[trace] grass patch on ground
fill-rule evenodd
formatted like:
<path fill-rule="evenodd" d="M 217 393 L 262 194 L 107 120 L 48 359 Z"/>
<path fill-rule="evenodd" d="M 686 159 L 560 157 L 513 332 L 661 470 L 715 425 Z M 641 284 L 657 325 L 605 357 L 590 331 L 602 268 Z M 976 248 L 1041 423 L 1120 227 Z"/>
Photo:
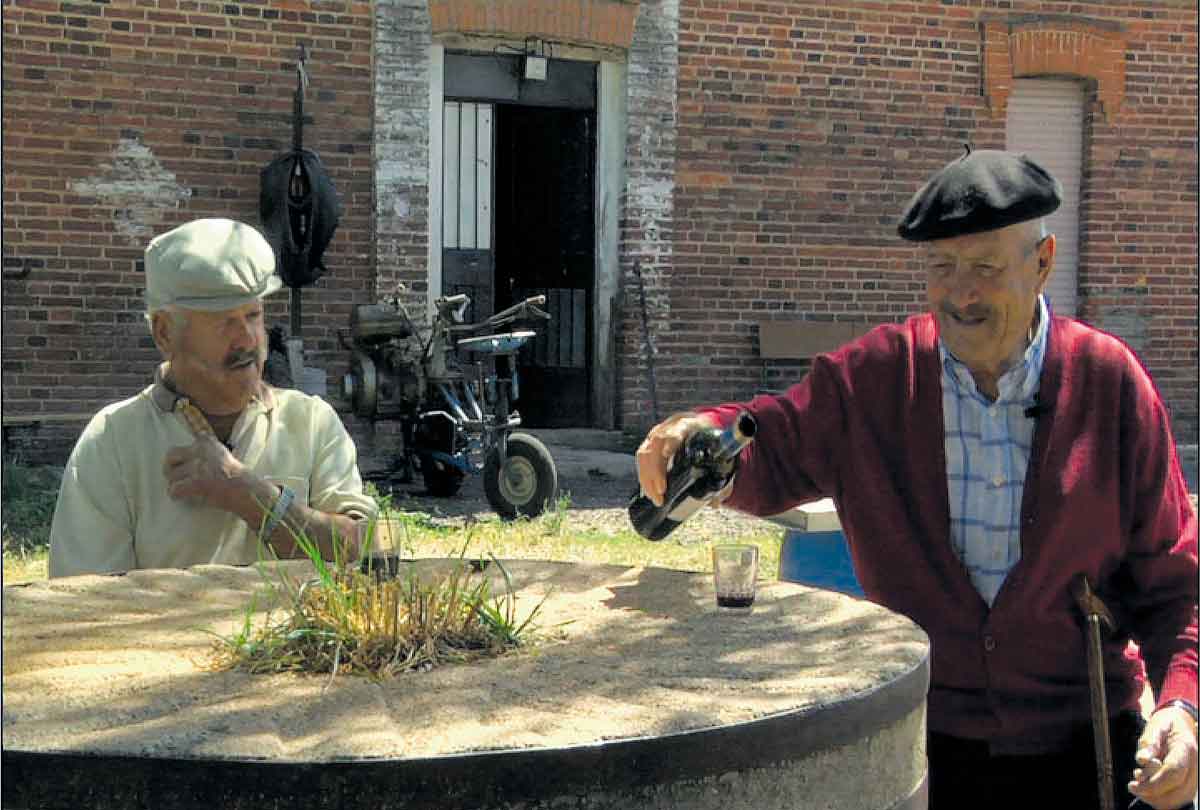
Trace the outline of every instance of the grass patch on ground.
<path fill-rule="evenodd" d="M 44 580 L 48 578 L 48 562 L 49 552 L 48 548 L 28 552 L 11 554 L 6 550 L 3 556 L 3 581 L 5 585 Z"/>
<path fill-rule="evenodd" d="M 669 540 L 650 542 L 631 531 L 612 533 L 591 530 L 548 533 L 534 520 L 521 525 L 486 521 L 447 535 L 414 532 L 398 546 L 401 553 L 413 557 L 443 557 L 453 554 L 456 546 L 466 545 L 468 556 L 477 557 L 494 556 L 499 559 L 523 559 L 666 568 L 699 572 L 711 571 L 711 546 L 707 544 L 683 544 Z M 778 567 L 782 530 L 769 528 L 764 533 L 736 541 L 757 544 L 760 550 L 759 579 L 773 579 Z"/>
<path fill-rule="evenodd" d="M 474 522 L 464 528 L 452 529 L 434 524 L 422 513 L 392 511 L 385 516 L 386 526 L 378 531 L 380 548 L 392 547 L 402 555 L 416 558 L 453 556 L 465 547 L 468 556 L 485 558 L 491 556 L 501 559 L 528 559 L 665 568 L 688 571 L 705 572 L 712 570 L 710 543 L 681 543 L 670 539 L 654 542 L 644 539 L 630 528 L 614 532 L 570 528 L 568 513 L 573 509 L 568 496 L 562 496 L 553 508 L 537 518 L 503 521 L 497 517 Z M 759 579 L 774 579 L 777 574 L 783 531 L 764 521 L 762 533 L 734 541 L 759 545 Z"/>
<path fill-rule="evenodd" d="M 689 571 L 711 571 L 710 543 L 682 543 L 669 539 L 653 543 L 642 538 L 630 528 L 614 532 L 572 529 L 569 522 L 573 507 L 568 496 L 561 497 L 554 507 L 538 518 L 504 522 L 497 517 L 471 523 L 463 529 L 439 524 L 427 513 L 398 511 L 392 506 L 390 496 L 380 494 L 370 483 L 367 491 L 380 503 L 387 525 L 379 530 L 381 547 L 390 544 L 403 555 L 413 557 L 453 557 L 463 552 L 476 558 L 531 559 L 666 568 Z M 5 460 L 3 470 L 3 573 L 6 585 L 47 578 L 49 529 L 62 472 L 60 468 L 31 466 L 18 460 Z M 754 543 L 760 547 L 760 579 L 773 579 L 776 575 L 783 531 L 765 522 L 762 534 L 737 541 Z"/>
<path fill-rule="evenodd" d="M 3 576 L 5 584 L 46 578 L 47 573 L 49 533 L 62 473 L 61 468 L 31 465 L 20 459 L 5 459 L 0 474 L 0 503 L 4 520 L 0 526 L 3 554 Z"/>

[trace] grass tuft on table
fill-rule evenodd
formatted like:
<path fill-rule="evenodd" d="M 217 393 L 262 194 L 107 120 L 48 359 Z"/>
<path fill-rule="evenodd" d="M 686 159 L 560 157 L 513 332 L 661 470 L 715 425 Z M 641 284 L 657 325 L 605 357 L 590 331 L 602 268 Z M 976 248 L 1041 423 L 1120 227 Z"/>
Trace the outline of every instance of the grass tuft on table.
<path fill-rule="evenodd" d="M 279 607 L 269 611 L 257 627 L 258 595 L 245 610 L 240 627 L 228 636 L 218 636 L 215 646 L 214 669 L 239 669 L 253 673 L 298 672 L 361 675 L 380 680 L 413 671 L 425 671 L 437 666 L 497 656 L 528 644 L 536 628 L 534 622 L 545 600 L 522 617 L 508 572 L 498 560 L 467 560 L 464 549 L 445 567 L 423 571 L 391 554 L 395 570 L 383 564 L 388 557 L 372 553 L 369 538 L 362 566 L 345 566 L 340 559 L 326 564 L 313 542 L 299 535 L 295 538 L 314 567 L 316 578 L 300 582 L 277 569 L 278 579 L 268 583 L 266 598 Z M 504 583 L 499 591 L 487 569 L 494 564 Z"/>

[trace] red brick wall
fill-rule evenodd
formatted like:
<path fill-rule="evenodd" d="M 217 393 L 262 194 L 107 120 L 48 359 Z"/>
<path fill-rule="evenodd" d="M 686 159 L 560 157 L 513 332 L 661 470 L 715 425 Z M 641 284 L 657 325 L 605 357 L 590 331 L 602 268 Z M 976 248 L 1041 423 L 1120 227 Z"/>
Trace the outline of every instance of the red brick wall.
<path fill-rule="evenodd" d="M 1197 221 L 1197 5 L 1192 1 L 1177 9 L 1124 9 L 1128 43 L 1125 55 L 1125 94 L 1119 110 L 1101 116 L 1095 103 L 1082 198 L 1081 269 L 1082 318 L 1126 338 L 1145 362 L 1173 413 L 1179 442 L 1197 443 L 1198 352 Z"/>
<path fill-rule="evenodd" d="M 259 170 L 291 145 L 291 114 L 300 44 L 308 48 L 305 146 L 318 152 L 330 173 L 343 205 L 341 224 L 325 258 L 330 273 L 303 293 L 302 313 L 309 364 L 333 368 L 342 361 L 334 330 L 346 325 L 352 303 L 370 301 L 372 273 L 372 19 L 370 2 L 200 2 L 184 0 L 77 2 L 23 1 L 3 3 L 3 399 L 4 413 L 93 411 L 102 404 L 131 395 L 145 385 L 158 358 L 143 318 L 141 255 L 147 238 L 196 217 L 227 216 L 258 225 Z M 286 289 L 269 301 L 268 322 L 289 325 L 289 296 Z"/>
<path fill-rule="evenodd" d="M 536 37 L 558 42 L 582 43 L 629 48 L 639 4 L 628 0 L 429 0 L 432 33 L 479 33 Z"/>
<path fill-rule="evenodd" d="M 969 141 L 979 148 L 1003 146 L 1002 81 L 1042 69 L 1038 60 L 1002 47 L 1016 32 L 1049 49 L 1052 29 L 1097 34 L 1080 56 L 1047 55 L 1045 65 L 1093 78 L 1086 142 L 1080 278 L 1082 316 L 1131 340 L 1158 381 L 1176 417 L 1181 441 L 1196 442 L 1197 334 L 1196 279 L 1196 3 L 1044 2 L 867 3 L 641 0 L 629 54 L 627 188 L 622 200 L 622 268 L 638 259 L 646 273 L 655 340 L 658 399 L 663 413 L 703 400 L 746 397 L 759 383 L 755 322 L 763 318 L 899 319 L 923 307 L 923 284 L 914 251 L 894 235 L 894 220 L 914 189 Z M 374 278 L 396 275 L 387 251 L 408 250 L 402 265 L 417 274 L 423 265 L 423 202 L 373 208 L 373 89 L 371 52 L 376 10 L 398 40 L 429 36 L 426 9 L 331 0 L 99 2 L 24 0 L 3 5 L 3 401 L 5 413 L 87 411 L 141 389 L 157 359 L 142 319 L 140 254 L 148 237 L 198 216 L 230 216 L 257 223 L 258 170 L 290 144 L 290 114 L 299 44 L 309 46 L 306 141 L 328 164 L 345 207 L 342 224 L 327 256 L 331 275 L 303 293 L 309 363 L 329 369 L 333 385 L 345 363 L 333 330 L 345 326 L 352 303 L 371 300 Z M 636 289 L 626 271 L 618 355 L 622 423 L 634 426 L 647 410 Z M 420 65 L 403 63 L 410 73 L 400 95 L 420 115 Z M 428 11 L 443 25 L 476 0 L 435 0 Z M 412 235 L 410 246 L 390 237 L 375 246 L 374 223 Z M 271 322 L 288 324 L 286 292 L 269 305 Z"/>
<path fill-rule="evenodd" d="M 1027 27 L 1052 14 L 1054 27 L 1070 27 L 1071 18 L 1124 37 L 1123 65 L 1112 62 L 1110 47 L 1094 47 L 1094 84 L 1086 144 L 1080 268 L 1081 315 L 1103 327 L 1146 334 L 1140 351 L 1174 412 L 1180 441 L 1195 443 L 1197 374 L 1196 5 L 1182 2 L 990 2 L 754 3 L 737 0 L 684 0 L 681 4 L 674 267 L 670 281 L 671 327 L 659 339 L 658 383 L 665 413 L 696 401 L 746 397 L 759 383 L 755 323 L 761 319 L 900 319 L 923 308 L 923 281 L 914 250 L 896 237 L 894 224 L 902 207 L 927 176 L 972 143 L 977 148 L 1003 148 L 1004 117 L 993 115 L 984 91 L 984 22 Z M 1122 67 L 1124 92 L 1117 111 L 1110 91 Z M 1032 61 L 1017 66 L 1017 76 L 1038 71 Z M 1136 311 L 1109 318 L 1118 305 Z"/>

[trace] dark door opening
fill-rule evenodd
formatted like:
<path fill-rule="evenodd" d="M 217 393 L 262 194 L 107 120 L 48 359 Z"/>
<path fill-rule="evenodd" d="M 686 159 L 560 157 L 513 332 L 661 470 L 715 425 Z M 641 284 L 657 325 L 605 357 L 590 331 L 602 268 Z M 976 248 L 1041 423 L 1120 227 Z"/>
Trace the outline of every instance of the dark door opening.
<path fill-rule="evenodd" d="M 495 230 L 495 308 L 499 310 L 529 295 L 545 294 L 551 319 L 519 354 L 520 395 L 516 403 L 526 427 L 590 427 L 595 229 L 594 209 L 595 111 L 497 104 L 495 116 Z"/>

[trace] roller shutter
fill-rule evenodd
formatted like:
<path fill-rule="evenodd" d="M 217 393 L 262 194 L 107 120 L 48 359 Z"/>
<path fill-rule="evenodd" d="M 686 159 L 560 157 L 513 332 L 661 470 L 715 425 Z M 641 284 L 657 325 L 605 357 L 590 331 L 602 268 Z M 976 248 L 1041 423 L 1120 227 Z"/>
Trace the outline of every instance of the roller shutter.
<path fill-rule="evenodd" d="M 1079 204 L 1083 157 L 1084 96 L 1082 83 L 1074 79 L 1015 79 L 1007 110 L 1007 150 L 1027 153 L 1053 174 L 1063 186 L 1064 198 L 1061 207 L 1047 218 L 1048 229 L 1056 235 L 1057 251 L 1055 266 L 1048 285 L 1048 294 L 1055 313 L 1075 316 L 1077 308 L 1079 239 Z"/>

